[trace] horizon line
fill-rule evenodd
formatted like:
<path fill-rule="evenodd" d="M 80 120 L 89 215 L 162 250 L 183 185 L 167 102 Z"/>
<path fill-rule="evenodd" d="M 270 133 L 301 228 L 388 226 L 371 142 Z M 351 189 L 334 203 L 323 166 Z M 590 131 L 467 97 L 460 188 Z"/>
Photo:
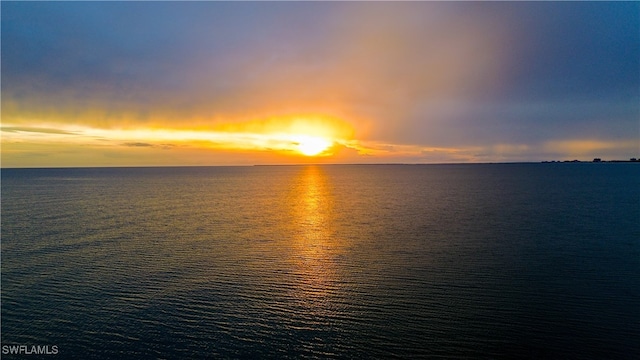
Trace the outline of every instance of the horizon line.
<path fill-rule="evenodd" d="M 595 159 L 590 161 L 578 160 L 551 160 L 529 161 L 479 162 L 452 162 L 430 163 L 413 163 L 403 162 L 391 163 L 387 162 L 375 163 L 304 163 L 282 164 L 247 164 L 225 165 L 133 165 L 81 166 L 51 166 L 5 167 L 0 166 L 0 170 L 25 169 L 106 169 L 147 168 L 193 168 L 216 167 L 264 167 L 307 166 L 378 166 L 382 165 L 386 166 L 390 165 L 407 166 L 436 165 L 473 165 L 526 164 L 544 164 L 599 163 L 640 163 L 640 159 L 632 158 L 627 160 L 601 160 L 595 161 Z"/>

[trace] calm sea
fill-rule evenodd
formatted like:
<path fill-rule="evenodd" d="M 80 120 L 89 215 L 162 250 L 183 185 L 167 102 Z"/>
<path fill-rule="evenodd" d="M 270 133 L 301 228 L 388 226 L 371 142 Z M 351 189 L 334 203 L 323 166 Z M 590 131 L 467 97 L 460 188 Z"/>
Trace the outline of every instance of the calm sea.
<path fill-rule="evenodd" d="M 386 165 L 160 168 L 3 169 L 1 188 L 1 335 L 3 354 L 9 345 L 56 346 L 59 358 L 93 359 L 280 358 L 583 358 L 632 359 L 640 355 L 640 164 L 625 163 L 573 164 Z"/>

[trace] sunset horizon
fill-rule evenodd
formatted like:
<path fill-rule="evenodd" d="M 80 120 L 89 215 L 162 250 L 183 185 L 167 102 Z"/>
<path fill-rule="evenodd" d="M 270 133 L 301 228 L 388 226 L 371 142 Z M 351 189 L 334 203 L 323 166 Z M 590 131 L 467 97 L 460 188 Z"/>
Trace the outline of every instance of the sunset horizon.
<path fill-rule="evenodd" d="M 629 359 L 639 354 L 640 236 L 640 2 L 542 1 L 4 1 L 0 1 L 1 30 L 0 219 L 1 245 L 0 356 L 98 360 L 143 359 Z"/>
<path fill-rule="evenodd" d="M 233 165 L 316 163 L 483 163 L 605 158 L 622 160 L 640 156 L 640 76 L 637 3 L 236 3 L 214 2 L 176 3 L 72 3 L 2 2 L 2 167 Z"/>

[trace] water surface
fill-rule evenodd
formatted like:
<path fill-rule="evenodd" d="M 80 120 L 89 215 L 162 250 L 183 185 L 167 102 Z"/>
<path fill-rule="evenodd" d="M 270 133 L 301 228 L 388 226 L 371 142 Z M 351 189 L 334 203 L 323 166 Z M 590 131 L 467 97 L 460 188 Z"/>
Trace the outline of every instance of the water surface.
<path fill-rule="evenodd" d="M 369 165 L 174 168 L 2 169 L 2 344 L 57 345 L 63 358 L 94 359 L 143 358 L 408 358 L 631 358 L 640 352 L 640 170 L 637 164 L 579 164 L 411 165 Z"/>

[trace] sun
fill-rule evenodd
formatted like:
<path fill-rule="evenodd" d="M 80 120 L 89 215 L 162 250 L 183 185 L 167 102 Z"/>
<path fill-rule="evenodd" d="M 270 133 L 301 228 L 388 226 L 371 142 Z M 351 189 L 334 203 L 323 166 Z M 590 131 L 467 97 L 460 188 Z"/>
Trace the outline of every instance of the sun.
<path fill-rule="evenodd" d="M 321 153 L 329 148 L 332 144 L 332 142 L 324 138 L 320 137 L 305 135 L 301 135 L 296 137 L 297 149 L 301 154 L 308 156 L 315 156 Z"/>

